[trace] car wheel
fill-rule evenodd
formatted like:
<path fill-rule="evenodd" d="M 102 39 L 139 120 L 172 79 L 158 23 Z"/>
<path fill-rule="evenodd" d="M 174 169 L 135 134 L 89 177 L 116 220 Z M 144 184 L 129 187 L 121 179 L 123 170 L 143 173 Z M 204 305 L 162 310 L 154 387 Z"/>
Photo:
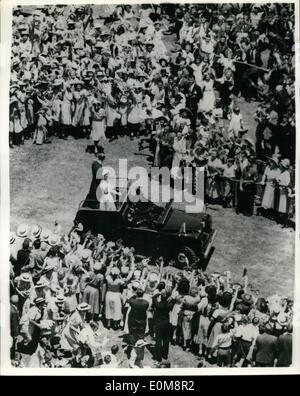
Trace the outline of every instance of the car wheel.
<path fill-rule="evenodd" d="M 187 246 L 185 246 L 178 252 L 177 259 L 178 267 L 181 268 L 185 267 L 187 265 L 184 259 L 186 257 L 188 260 L 190 266 L 194 264 L 198 259 L 198 258 L 194 250 Z"/>

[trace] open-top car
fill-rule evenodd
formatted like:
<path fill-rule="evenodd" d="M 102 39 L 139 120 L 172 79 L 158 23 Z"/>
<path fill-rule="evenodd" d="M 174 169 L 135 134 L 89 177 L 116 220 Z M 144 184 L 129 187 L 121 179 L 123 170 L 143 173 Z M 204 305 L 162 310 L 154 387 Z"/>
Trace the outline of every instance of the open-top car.
<path fill-rule="evenodd" d="M 117 211 L 107 211 L 85 207 L 82 202 L 79 206 L 75 221 L 82 224 L 85 232 L 89 230 L 95 235 L 99 233 L 103 234 L 107 239 L 112 240 L 122 239 L 126 246 L 133 246 L 138 253 L 148 256 L 156 257 L 161 256 L 169 260 L 174 260 L 177 266 L 184 265 L 186 255 L 190 264 L 197 264 L 198 267 L 205 269 L 213 249 L 213 243 L 216 233 L 212 226 L 211 216 L 207 213 L 191 214 L 185 212 L 174 208 L 172 200 L 164 206 L 160 206 L 150 201 L 144 199 L 137 202 L 133 202 L 126 198 L 122 203 L 118 202 L 116 206 Z"/>

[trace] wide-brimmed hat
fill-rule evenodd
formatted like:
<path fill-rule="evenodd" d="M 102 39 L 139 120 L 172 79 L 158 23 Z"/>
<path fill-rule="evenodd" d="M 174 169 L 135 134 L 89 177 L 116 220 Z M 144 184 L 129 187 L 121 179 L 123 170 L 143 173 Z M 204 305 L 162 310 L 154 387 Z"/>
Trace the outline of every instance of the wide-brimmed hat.
<path fill-rule="evenodd" d="M 159 278 L 157 273 L 155 272 L 151 272 L 149 276 L 149 281 L 152 282 L 157 282 Z"/>
<path fill-rule="evenodd" d="M 46 273 L 55 269 L 55 266 L 53 264 L 49 263 L 48 262 L 42 272 L 45 273 Z"/>
<path fill-rule="evenodd" d="M 247 293 L 243 294 L 241 298 L 243 303 L 247 305 L 252 305 L 253 303 L 253 299 L 251 295 L 251 294 L 250 294 Z"/>
<path fill-rule="evenodd" d="M 71 81 L 71 84 L 74 85 L 84 85 L 83 81 L 82 81 L 78 79 L 73 79 L 75 80 Z"/>
<path fill-rule="evenodd" d="M 36 297 L 34 300 L 35 305 L 38 305 L 45 302 L 45 298 L 41 297 Z"/>
<path fill-rule="evenodd" d="M 187 114 L 190 118 L 192 115 L 191 111 L 189 111 L 191 110 L 185 107 L 183 109 L 182 107 L 179 111 L 180 114 L 184 113 L 183 112 L 187 113 Z"/>
<path fill-rule="evenodd" d="M 40 237 L 42 231 L 42 227 L 40 225 L 36 224 L 34 224 L 31 228 L 31 236 L 36 239 Z"/>
<path fill-rule="evenodd" d="M 124 95 L 122 97 L 121 95 L 120 102 L 122 104 L 126 104 L 128 101 L 127 97 Z"/>
<path fill-rule="evenodd" d="M 56 295 L 55 302 L 58 303 L 64 303 L 65 301 L 65 296 L 61 294 L 57 296 Z"/>
<path fill-rule="evenodd" d="M 82 261 L 86 261 L 91 257 L 92 253 L 93 252 L 89 249 L 83 249 L 80 255 L 80 257 Z"/>
<path fill-rule="evenodd" d="M 17 236 L 23 238 L 27 237 L 29 233 L 29 226 L 27 224 L 23 223 L 19 225 L 17 229 Z"/>
<path fill-rule="evenodd" d="M 91 305 L 87 304 L 89 303 L 84 302 L 79 304 L 78 304 L 76 308 L 79 311 L 87 311 L 91 309 Z"/>
<path fill-rule="evenodd" d="M 149 344 L 145 341 L 146 340 L 140 339 L 138 340 L 137 340 L 134 346 L 134 347 L 138 348 L 136 347 L 143 347 Z"/>
<path fill-rule="evenodd" d="M 44 279 L 39 279 L 35 285 L 35 288 L 43 288 L 49 286 L 49 282 Z"/>
<path fill-rule="evenodd" d="M 27 283 L 31 283 L 32 279 L 31 275 L 28 273 L 22 273 L 19 278 L 19 280 Z"/>
<path fill-rule="evenodd" d="M 47 242 L 51 234 L 51 231 L 48 229 L 42 229 L 40 236 L 41 241 Z"/>
<path fill-rule="evenodd" d="M 280 163 L 281 165 L 282 166 L 286 169 L 288 169 L 290 165 L 290 160 L 288 159 L 282 159 Z"/>
<path fill-rule="evenodd" d="M 254 146 L 254 144 L 253 140 L 249 137 L 244 137 L 244 141 L 247 142 L 252 146 Z"/>
<path fill-rule="evenodd" d="M 16 233 L 13 231 L 11 231 L 10 234 L 10 244 L 13 244 L 15 241 L 16 237 Z"/>
<path fill-rule="evenodd" d="M 279 160 L 277 156 L 273 155 L 272 157 L 267 157 L 269 161 L 271 161 L 275 163 L 277 166 L 279 164 Z"/>
<path fill-rule="evenodd" d="M 54 246 L 56 246 L 58 244 L 60 237 L 58 234 L 54 234 L 52 233 L 49 237 L 48 241 L 49 245 Z"/>
<path fill-rule="evenodd" d="M 277 321 L 280 326 L 287 326 L 289 324 L 289 320 L 286 314 L 282 313 L 280 313 L 277 317 Z"/>
<path fill-rule="evenodd" d="M 118 267 L 113 267 L 111 270 L 111 275 L 119 275 L 120 273 L 120 271 Z"/>
<path fill-rule="evenodd" d="M 178 261 L 181 263 L 186 263 L 188 259 L 187 260 L 187 256 L 183 253 L 179 253 L 177 259 L 178 257 Z"/>

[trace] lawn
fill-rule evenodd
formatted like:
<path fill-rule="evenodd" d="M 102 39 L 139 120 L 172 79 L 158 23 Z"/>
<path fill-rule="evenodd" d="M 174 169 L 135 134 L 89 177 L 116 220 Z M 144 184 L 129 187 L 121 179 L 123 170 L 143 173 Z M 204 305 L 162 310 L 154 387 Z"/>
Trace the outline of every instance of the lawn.
<path fill-rule="evenodd" d="M 10 153 L 11 216 L 11 229 L 15 229 L 20 222 L 37 223 L 44 227 L 52 228 L 56 219 L 62 226 L 64 232 L 68 232 L 75 216 L 78 205 L 85 197 L 89 187 L 91 176 L 90 167 L 94 157 L 84 151 L 88 140 L 72 140 L 64 141 L 53 138 L 52 143 L 41 146 L 32 145 L 31 141 L 26 141 L 23 147 L 13 149 Z M 232 272 L 232 276 L 238 279 L 242 274 L 243 268 L 247 267 L 250 282 L 266 296 L 272 293 L 282 293 L 292 297 L 294 278 L 294 232 L 288 229 L 282 229 L 273 221 L 260 217 L 246 218 L 240 215 L 236 215 L 231 209 L 224 209 L 219 206 L 208 206 L 208 212 L 212 215 L 214 226 L 218 232 L 215 244 L 215 251 L 209 264 L 209 270 L 224 271 L 228 269 Z M 120 157 L 127 158 L 129 167 L 136 165 L 147 166 L 147 152 L 139 152 L 137 141 L 132 141 L 125 137 L 110 143 L 105 143 L 106 158 L 105 163 L 110 166 L 116 167 Z"/>

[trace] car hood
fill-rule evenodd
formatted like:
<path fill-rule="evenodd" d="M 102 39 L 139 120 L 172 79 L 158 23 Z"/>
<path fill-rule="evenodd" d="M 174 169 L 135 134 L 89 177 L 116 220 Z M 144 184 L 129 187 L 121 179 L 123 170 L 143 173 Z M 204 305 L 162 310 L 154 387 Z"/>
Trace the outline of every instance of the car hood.
<path fill-rule="evenodd" d="M 169 214 L 161 230 L 167 232 L 174 232 L 178 233 L 181 226 L 185 223 L 186 232 L 197 231 L 202 228 L 201 223 L 205 222 L 206 223 L 209 215 L 205 213 L 194 214 L 190 214 L 180 210 L 172 209 Z"/>

